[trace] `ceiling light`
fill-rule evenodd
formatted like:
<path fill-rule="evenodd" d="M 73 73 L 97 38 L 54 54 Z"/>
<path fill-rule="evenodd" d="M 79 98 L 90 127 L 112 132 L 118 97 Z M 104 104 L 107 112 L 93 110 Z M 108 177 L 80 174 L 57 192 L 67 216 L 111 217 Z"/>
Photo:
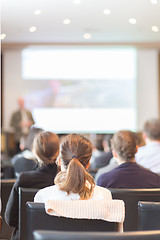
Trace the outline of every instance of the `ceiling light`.
<path fill-rule="evenodd" d="M 88 40 L 89 39 L 93 36 L 89 33 L 85 33 L 83 36 L 84 38 Z"/>
<path fill-rule="evenodd" d="M 81 0 L 74 0 L 73 3 L 76 4 L 80 4 L 81 2 Z"/>
<path fill-rule="evenodd" d="M 1 40 L 5 39 L 6 35 L 7 34 L 1 34 L 0 36 L 0 40 Z"/>
<path fill-rule="evenodd" d="M 66 25 L 71 23 L 71 20 L 69 19 L 64 19 L 63 21 L 64 25 L 65 23 Z"/>
<path fill-rule="evenodd" d="M 33 26 L 29 28 L 30 33 L 31 32 L 35 32 L 37 28 L 34 26 Z"/>
<path fill-rule="evenodd" d="M 109 15 L 111 12 L 112 11 L 108 9 L 104 9 L 103 12 L 104 14 Z"/>
<path fill-rule="evenodd" d="M 129 23 L 134 24 L 138 23 L 136 22 L 138 21 L 134 18 L 130 18 L 129 21 Z"/>
<path fill-rule="evenodd" d="M 159 28 L 156 26 L 152 26 L 152 31 L 157 32 L 159 31 Z"/>
<path fill-rule="evenodd" d="M 42 11 L 40 10 L 35 10 L 34 14 L 37 15 L 41 14 Z"/>
<path fill-rule="evenodd" d="M 152 4 L 158 4 L 158 0 L 150 0 Z"/>

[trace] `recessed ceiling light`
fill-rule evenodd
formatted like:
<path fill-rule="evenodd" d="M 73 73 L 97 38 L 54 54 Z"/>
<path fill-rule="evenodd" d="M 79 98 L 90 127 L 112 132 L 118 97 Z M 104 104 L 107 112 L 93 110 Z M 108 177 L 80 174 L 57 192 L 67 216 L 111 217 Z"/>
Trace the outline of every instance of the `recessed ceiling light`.
<path fill-rule="evenodd" d="M 71 20 L 69 19 L 64 19 L 63 21 L 64 25 L 65 23 L 66 25 L 71 23 Z"/>
<path fill-rule="evenodd" d="M 35 32 L 37 28 L 34 26 L 33 26 L 29 28 L 30 33 L 31 32 Z"/>
<path fill-rule="evenodd" d="M 80 4 L 81 2 L 81 0 L 74 0 L 73 3 L 76 4 Z"/>
<path fill-rule="evenodd" d="M 43 12 L 40 10 L 35 10 L 34 14 L 37 15 L 41 14 Z"/>
<path fill-rule="evenodd" d="M 109 15 L 111 12 L 112 11 L 108 9 L 104 9 L 103 12 L 104 14 Z"/>
<path fill-rule="evenodd" d="M 157 32 L 159 31 L 159 28 L 156 26 L 152 26 L 152 31 Z"/>
<path fill-rule="evenodd" d="M 136 22 L 138 21 L 134 18 L 130 18 L 129 21 L 129 23 L 134 24 L 138 23 Z"/>
<path fill-rule="evenodd" d="M 1 40 L 5 39 L 6 35 L 7 34 L 1 34 L 0 36 L 0 40 Z"/>
<path fill-rule="evenodd" d="M 158 4 L 158 0 L 150 0 L 152 4 Z"/>
<path fill-rule="evenodd" d="M 84 38 L 88 40 L 89 39 L 93 36 L 89 33 L 85 33 L 83 36 Z"/>

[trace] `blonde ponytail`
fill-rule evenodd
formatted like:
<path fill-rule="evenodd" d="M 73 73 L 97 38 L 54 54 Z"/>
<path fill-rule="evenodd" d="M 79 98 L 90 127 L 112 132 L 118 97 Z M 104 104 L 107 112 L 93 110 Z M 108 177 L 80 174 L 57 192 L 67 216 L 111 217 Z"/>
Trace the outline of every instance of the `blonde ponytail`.
<path fill-rule="evenodd" d="M 80 197 L 80 199 L 89 199 L 92 195 L 95 184 L 93 177 L 89 174 L 88 174 L 83 166 L 80 162 L 76 157 L 77 156 L 73 156 L 73 157 L 69 164 L 68 165 L 66 173 L 64 173 L 60 172 L 56 177 L 55 179 L 55 183 L 58 187 L 61 190 L 65 191 L 69 194 L 71 192 L 75 193 L 79 193 Z"/>

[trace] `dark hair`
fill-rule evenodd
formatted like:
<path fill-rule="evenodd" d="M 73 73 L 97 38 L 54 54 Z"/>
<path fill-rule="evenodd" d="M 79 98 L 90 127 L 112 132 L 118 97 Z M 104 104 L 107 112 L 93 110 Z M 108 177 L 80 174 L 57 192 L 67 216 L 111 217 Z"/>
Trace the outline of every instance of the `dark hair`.
<path fill-rule="evenodd" d="M 56 160 L 59 154 L 59 139 L 57 135 L 51 132 L 40 132 L 35 138 L 33 144 L 33 150 L 38 157 L 42 160 L 42 163 L 46 165 L 55 163 Z"/>
<path fill-rule="evenodd" d="M 123 131 L 119 131 L 113 135 L 113 139 L 112 137 L 111 142 L 112 150 L 114 150 L 120 158 L 121 159 L 127 162 L 128 162 L 134 158 L 137 150 L 136 145 L 137 147 L 137 141 L 135 133 L 125 130 L 121 130 Z"/>
<path fill-rule="evenodd" d="M 55 180 L 55 184 L 58 185 L 59 189 L 65 191 L 69 194 L 71 192 L 75 193 L 79 193 L 81 199 L 87 199 L 91 197 L 95 183 L 93 177 L 89 174 L 87 173 L 86 168 L 90 160 L 92 153 L 92 145 L 90 141 L 83 136 L 78 134 L 71 134 L 66 137 L 65 137 L 64 141 L 61 146 L 61 151 L 60 153 L 61 159 L 63 163 L 66 168 L 66 172 L 61 172 L 56 176 Z M 87 183 L 88 180 L 88 185 Z"/>
<path fill-rule="evenodd" d="M 147 121 L 146 121 L 144 125 L 144 131 L 149 139 L 154 140 L 160 140 L 160 119 L 151 119 Z"/>
<path fill-rule="evenodd" d="M 111 140 L 113 136 L 113 134 L 105 134 L 104 137 L 103 141 L 106 141 L 108 144 L 109 150 L 111 150 Z"/>
<path fill-rule="evenodd" d="M 33 143 L 35 137 L 38 133 L 43 132 L 43 129 L 33 126 L 30 128 L 30 131 L 24 143 L 24 149 L 30 150 L 31 152 Z"/>

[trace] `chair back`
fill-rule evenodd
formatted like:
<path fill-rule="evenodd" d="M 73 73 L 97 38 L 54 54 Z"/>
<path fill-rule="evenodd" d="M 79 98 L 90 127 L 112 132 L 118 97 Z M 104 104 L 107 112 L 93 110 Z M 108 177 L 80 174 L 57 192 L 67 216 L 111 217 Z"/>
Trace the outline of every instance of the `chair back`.
<path fill-rule="evenodd" d="M 0 239 L 10 239 L 13 229 L 13 227 L 11 227 L 6 223 L 4 218 L 4 214 L 10 193 L 14 184 L 16 180 L 14 179 L 2 179 L 1 182 L 1 206 L 2 204 L 1 215 L 2 219 L 1 226 Z"/>
<path fill-rule="evenodd" d="M 125 216 L 124 227 L 124 231 L 137 231 L 138 229 L 138 202 L 141 201 L 149 201 L 160 202 L 160 188 L 156 189 L 110 189 L 113 199 L 120 199 L 124 201 L 125 203 Z"/>
<path fill-rule="evenodd" d="M 114 222 L 108 222 L 103 220 L 89 219 L 77 219 L 54 216 L 48 215 L 45 211 L 44 204 L 42 203 L 38 203 L 28 202 L 27 205 L 27 240 L 29 240 L 33 239 L 33 231 L 39 229 L 44 230 L 48 230 L 69 231 L 118 231 L 118 223 Z"/>
<path fill-rule="evenodd" d="M 39 189 L 29 188 L 21 188 L 20 186 L 19 191 L 19 239 L 21 240 L 25 240 L 26 238 L 26 202 L 29 201 L 33 201 L 34 199 L 35 194 L 36 194 Z"/>
<path fill-rule="evenodd" d="M 34 234 L 34 240 L 159 240 L 160 238 L 160 231 L 143 231 L 127 232 L 123 233 L 105 232 L 72 232 L 52 231 L 44 231 L 40 230 L 38 231 L 34 231 L 33 236 Z"/>
<path fill-rule="evenodd" d="M 160 230 L 160 202 L 144 202 L 140 201 L 139 203 L 138 201 L 138 208 L 139 226 L 139 230 Z"/>

